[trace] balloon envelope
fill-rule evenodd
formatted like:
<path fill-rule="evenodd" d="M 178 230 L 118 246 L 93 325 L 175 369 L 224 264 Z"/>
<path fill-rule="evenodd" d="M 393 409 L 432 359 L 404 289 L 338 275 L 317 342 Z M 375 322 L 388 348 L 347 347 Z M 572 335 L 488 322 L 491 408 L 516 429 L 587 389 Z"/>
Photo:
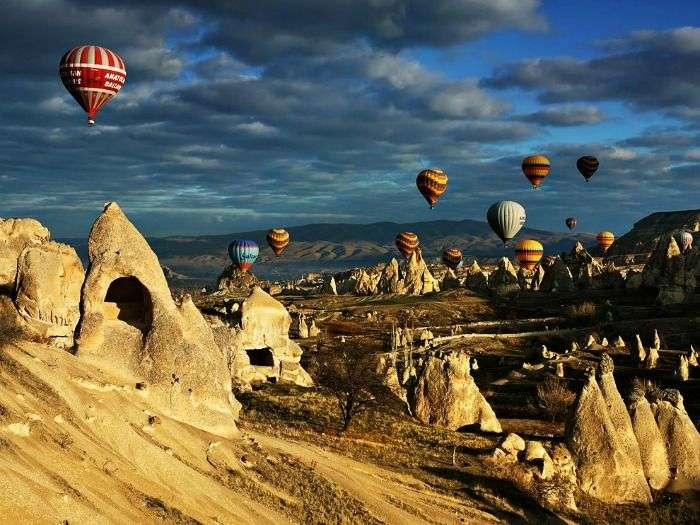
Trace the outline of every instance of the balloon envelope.
<path fill-rule="evenodd" d="M 268 231 L 266 237 L 267 242 L 271 249 L 272 249 L 276 256 L 280 256 L 288 245 L 290 240 L 290 236 L 288 232 L 284 229 L 280 228 L 275 228 Z"/>
<path fill-rule="evenodd" d="M 550 163 L 548 158 L 543 155 L 532 155 L 524 158 L 522 162 L 522 170 L 524 174 L 530 182 L 533 188 L 538 188 L 550 171 Z"/>
<path fill-rule="evenodd" d="M 683 231 L 678 234 L 677 240 L 682 252 L 685 252 L 691 249 L 693 244 L 693 234 L 687 231 Z"/>
<path fill-rule="evenodd" d="M 515 255 L 520 265 L 520 267 L 528 271 L 533 270 L 543 256 L 543 248 L 542 244 L 535 240 L 529 239 L 525 239 L 518 242 L 515 249 Z"/>
<path fill-rule="evenodd" d="M 453 270 L 457 269 L 462 263 L 462 254 L 460 250 L 456 248 L 444 248 L 442 255 L 442 260 L 445 265 L 449 268 Z"/>
<path fill-rule="evenodd" d="M 59 72 L 63 85 L 88 115 L 88 125 L 93 125 L 98 111 L 117 94 L 126 81 L 126 72 L 124 60 L 114 52 L 104 47 L 92 45 L 76 46 L 64 54 L 60 61 Z"/>
<path fill-rule="evenodd" d="M 526 222 L 526 212 L 523 206 L 516 202 L 512 201 L 498 201 L 491 206 L 487 212 L 487 221 L 492 229 L 505 244 L 514 238 Z"/>
<path fill-rule="evenodd" d="M 395 241 L 397 248 L 402 255 L 407 259 L 408 259 L 413 252 L 419 249 L 419 242 L 418 237 L 415 233 L 411 232 L 401 232 L 396 236 Z"/>
<path fill-rule="evenodd" d="M 428 203 L 431 209 L 432 209 L 446 190 L 448 181 L 447 175 L 441 169 L 427 169 L 422 171 L 417 175 L 416 184 L 420 192 Z"/>
<path fill-rule="evenodd" d="M 606 253 L 610 246 L 614 243 L 615 237 L 613 233 L 609 231 L 602 231 L 598 233 L 596 238 L 598 246 L 601 249 L 603 253 Z"/>
<path fill-rule="evenodd" d="M 571 230 L 572 230 L 576 227 L 577 223 L 577 219 L 574 217 L 570 217 L 565 220 L 565 222 L 566 226 Z"/>
<path fill-rule="evenodd" d="M 597 170 L 599 166 L 599 162 L 597 158 L 592 156 L 583 156 L 578 159 L 576 164 L 579 171 L 584 177 L 588 182 L 593 175 L 594 175 Z"/>
<path fill-rule="evenodd" d="M 258 256 L 259 250 L 258 244 L 251 240 L 234 240 L 229 244 L 228 251 L 229 255 L 233 263 L 242 271 L 247 271 L 252 267 Z"/>

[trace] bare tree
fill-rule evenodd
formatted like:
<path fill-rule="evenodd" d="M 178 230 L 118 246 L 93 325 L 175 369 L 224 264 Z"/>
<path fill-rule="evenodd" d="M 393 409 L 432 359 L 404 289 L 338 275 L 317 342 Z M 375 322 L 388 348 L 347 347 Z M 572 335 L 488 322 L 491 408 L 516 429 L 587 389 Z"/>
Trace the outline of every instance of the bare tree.
<path fill-rule="evenodd" d="M 370 349 L 359 344 L 347 344 L 338 348 L 325 350 L 318 358 L 317 384 L 328 391 L 336 398 L 341 420 L 341 428 L 343 432 L 348 429 L 354 417 L 370 408 L 377 406 L 387 394 L 386 388 L 377 370 L 377 361 L 376 354 Z"/>

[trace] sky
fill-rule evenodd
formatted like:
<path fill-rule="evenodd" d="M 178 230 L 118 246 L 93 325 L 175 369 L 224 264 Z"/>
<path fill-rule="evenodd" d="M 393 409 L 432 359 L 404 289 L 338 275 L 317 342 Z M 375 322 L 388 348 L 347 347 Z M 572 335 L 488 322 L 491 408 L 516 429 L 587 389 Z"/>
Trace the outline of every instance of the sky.
<path fill-rule="evenodd" d="M 2 72 L 0 116 L 0 217 L 36 217 L 58 238 L 84 237 L 106 201 L 117 201 L 143 232 L 150 236 L 224 233 L 312 223 L 484 219 L 488 206 L 498 200 L 516 200 L 527 208 L 529 227 L 563 231 L 566 216 L 577 216 L 581 232 L 608 229 L 620 234 L 651 212 L 700 208 L 700 3 L 688 0 L 547 1 L 527 0 L 191 0 L 187 1 L 5 0 L 0 6 L 0 65 Z M 60 83 L 57 64 L 67 49 L 87 43 L 105 46 L 120 54 L 126 62 L 127 80 L 119 94 L 98 114 L 96 127 L 87 128 L 85 114 Z M 449 175 L 449 188 L 435 209 L 430 211 L 414 185 L 417 172 L 437 166 Z M 553 168 L 540 189 L 533 192 L 519 168 L 523 155 L 547 154 Z M 599 157 L 600 169 L 588 184 L 576 170 L 575 160 L 584 154 Z"/>

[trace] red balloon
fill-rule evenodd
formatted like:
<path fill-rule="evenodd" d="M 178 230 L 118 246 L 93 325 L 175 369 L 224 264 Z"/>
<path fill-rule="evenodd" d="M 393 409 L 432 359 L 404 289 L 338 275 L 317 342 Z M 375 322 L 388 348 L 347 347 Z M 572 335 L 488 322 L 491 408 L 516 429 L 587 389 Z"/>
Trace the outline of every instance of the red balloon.
<path fill-rule="evenodd" d="M 64 86 L 88 115 L 88 125 L 94 125 L 97 112 L 121 89 L 126 79 L 125 63 L 121 57 L 109 49 L 93 45 L 84 45 L 75 47 L 62 56 L 60 63 L 59 72 Z"/>

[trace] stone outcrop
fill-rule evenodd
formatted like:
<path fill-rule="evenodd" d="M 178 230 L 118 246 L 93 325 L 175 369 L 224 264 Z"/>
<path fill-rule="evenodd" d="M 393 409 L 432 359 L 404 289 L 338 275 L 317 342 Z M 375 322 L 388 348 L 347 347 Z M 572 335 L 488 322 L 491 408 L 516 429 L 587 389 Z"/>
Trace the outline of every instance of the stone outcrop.
<path fill-rule="evenodd" d="M 334 295 L 338 295 L 337 287 L 334 275 L 328 275 L 325 279 L 321 289 L 321 293 L 324 294 Z"/>
<path fill-rule="evenodd" d="M 651 496 L 646 479 L 638 464 L 626 454 L 624 441 L 618 434 L 616 424 L 611 417 L 607 402 L 592 372 L 588 377 L 578 397 L 567 425 L 566 440 L 575 462 L 580 489 L 586 493 L 608 503 L 622 503 L 627 502 L 650 503 Z"/>
<path fill-rule="evenodd" d="M 72 247 L 54 242 L 48 242 L 38 245 L 31 245 L 25 248 L 18 258 L 15 297 L 14 302 L 20 318 L 27 332 L 47 341 L 53 346 L 61 348 L 71 348 L 74 344 L 74 332 L 78 322 L 80 313 L 79 308 L 81 289 L 85 275 L 82 263 Z"/>
<path fill-rule="evenodd" d="M 597 372 L 599 386 L 607 407 L 607 411 L 616 433 L 621 450 L 628 459 L 630 471 L 626 474 L 639 480 L 644 477 L 644 473 L 639 446 L 627 408 L 617 388 L 613 374 L 614 368 L 613 360 L 608 354 L 604 353 L 599 364 Z"/>
<path fill-rule="evenodd" d="M 478 292 L 483 292 L 488 290 L 488 278 L 475 259 L 471 266 L 467 269 L 464 284 L 467 289 Z"/>
<path fill-rule="evenodd" d="M 484 432 L 501 432 L 501 427 L 492 409 L 477 387 L 470 373 L 469 356 L 463 353 L 442 356 L 430 355 L 417 375 L 414 392 L 409 392 L 409 399 L 413 399 L 412 410 L 416 417 L 424 423 L 436 425 L 455 430 L 465 427 L 477 426 Z"/>
<path fill-rule="evenodd" d="M 234 264 L 230 264 L 223 271 L 217 280 L 217 289 L 237 296 L 247 296 L 252 288 L 261 284 L 259 280 L 251 272 L 239 270 Z"/>
<path fill-rule="evenodd" d="M 673 491 L 681 491 L 691 489 L 696 490 L 700 489 L 700 435 L 686 412 L 681 394 L 676 390 L 665 390 L 653 392 L 652 412 L 653 411 L 668 454 L 669 465 L 672 473 L 672 479 L 669 489 Z"/>
<path fill-rule="evenodd" d="M 89 266 L 81 296 L 81 318 L 78 330 L 76 356 L 143 385 L 152 403 L 169 416 L 224 436 L 236 435 L 235 419 L 240 406 L 231 393 L 231 382 L 223 355 L 215 341 L 211 329 L 189 297 L 185 296 L 179 305 L 174 302 L 158 259 L 143 237 L 127 218 L 116 203 L 108 203 L 92 227 L 88 240 Z"/>
<path fill-rule="evenodd" d="M 489 289 L 500 295 L 505 295 L 519 291 L 520 289 L 517 273 L 509 258 L 503 256 L 500 260 L 496 269 L 488 276 L 488 285 Z"/>
<path fill-rule="evenodd" d="M 235 386 L 240 390 L 248 390 L 251 385 L 266 382 L 277 382 L 295 384 L 302 386 L 312 386 L 312 380 L 300 364 L 303 349 L 288 337 L 293 318 L 282 304 L 259 287 L 254 287 L 249 296 L 229 315 L 209 320 L 213 324 L 217 341 L 227 359 L 229 370 Z"/>
<path fill-rule="evenodd" d="M 670 483 L 671 475 L 666 448 L 663 438 L 655 420 L 650 404 L 642 392 L 631 400 L 629 409 L 633 430 L 637 440 L 645 476 L 651 488 L 655 490 L 663 490 Z"/>
<path fill-rule="evenodd" d="M 697 247 L 682 253 L 672 233 L 660 239 L 655 249 L 646 264 L 642 272 L 642 285 L 649 288 L 653 288 L 658 290 L 657 300 L 663 304 L 689 302 L 693 300 L 697 284 L 700 280 L 700 251 Z"/>
<path fill-rule="evenodd" d="M 84 278 L 84 271 L 81 261 L 72 247 L 51 241 L 49 231 L 34 219 L 0 219 L 0 329 L 17 337 L 45 343 L 57 348 L 68 349 L 74 345 L 74 332 L 79 319 L 80 293 Z"/>
<path fill-rule="evenodd" d="M 580 242 L 577 242 L 567 256 L 565 261 L 570 269 L 575 286 L 579 288 L 586 289 L 593 288 L 595 279 L 603 274 L 603 267 L 584 247 Z"/>
<path fill-rule="evenodd" d="M 50 240 L 50 232 L 40 223 L 34 219 L 24 218 L 20 219 L 12 218 L 10 219 L 0 219 L 0 289 L 9 292 L 13 290 L 15 284 L 17 272 L 17 263 L 21 253 L 28 247 L 44 244 Z"/>
<path fill-rule="evenodd" d="M 333 275 L 338 294 L 370 295 L 395 293 L 399 294 L 418 295 L 439 291 L 440 287 L 438 280 L 432 275 L 420 252 L 414 252 L 401 266 L 394 258 L 387 265 L 370 268 L 358 268 Z"/>
<path fill-rule="evenodd" d="M 540 286 L 540 290 L 547 292 L 564 291 L 562 292 L 573 291 L 575 288 L 573 277 L 569 268 L 559 256 L 558 256 L 547 262 L 549 263 L 544 266 L 544 276 Z"/>
<path fill-rule="evenodd" d="M 461 285 L 460 281 L 453 270 L 448 268 L 443 277 L 440 285 L 440 289 L 445 290 L 455 289 L 460 287 Z"/>

